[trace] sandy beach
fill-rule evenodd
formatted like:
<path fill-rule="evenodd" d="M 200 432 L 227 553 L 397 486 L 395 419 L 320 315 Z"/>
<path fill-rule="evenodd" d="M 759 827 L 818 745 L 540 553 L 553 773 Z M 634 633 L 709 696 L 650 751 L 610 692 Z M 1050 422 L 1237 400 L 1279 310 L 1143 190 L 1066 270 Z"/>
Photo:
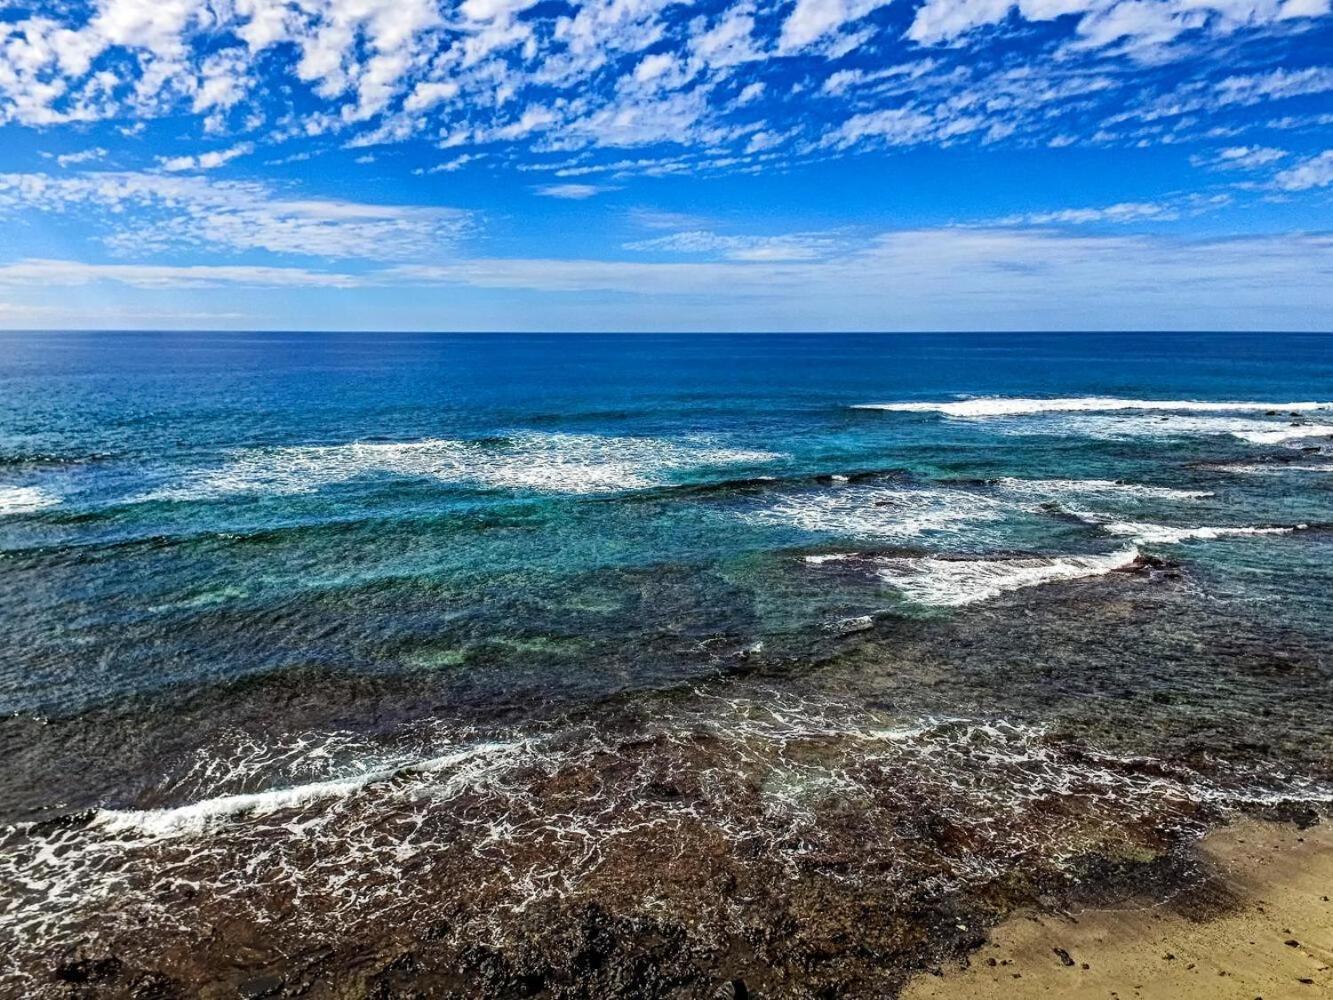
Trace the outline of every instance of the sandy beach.
<path fill-rule="evenodd" d="M 960 965 L 917 977 L 903 993 L 904 1000 L 984 1000 L 988 998 L 1140 998 L 1154 1000 L 1313 998 L 1333 995 L 1333 827 L 1326 823 L 1303 830 L 1292 825 L 1244 820 L 1206 836 L 1198 849 L 1209 876 L 1189 900 L 1130 899 L 1115 905 L 1061 914 L 1021 911 L 994 929 L 987 944 Z"/>

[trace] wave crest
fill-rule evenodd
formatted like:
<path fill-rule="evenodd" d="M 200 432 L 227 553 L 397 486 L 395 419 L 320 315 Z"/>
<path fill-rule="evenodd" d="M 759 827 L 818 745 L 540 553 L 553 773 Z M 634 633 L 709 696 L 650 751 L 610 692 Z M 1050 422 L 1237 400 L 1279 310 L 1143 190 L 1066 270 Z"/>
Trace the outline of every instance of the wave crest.
<path fill-rule="evenodd" d="M 907 600 L 918 604 L 940 607 L 959 607 L 988 600 L 1019 589 L 1099 576 L 1134 566 L 1141 555 L 1135 546 L 1115 552 L 1098 555 L 965 559 L 934 556 L 916 557 L 870 557 L 868 561 L 874 574 L 893 587 Z M 817 556 L 806 558 L 810 563 L 821 564 L 840 559 L 866 560 L 860 556 Z"/>
<path fill-rule="evenodd" d="M 496 441 L 437 439 L 403 443 L 361 443 L 257 449 L 239 453 L 224 467 L 189 474 L 184 481 L 138 497 L 139 501 L 190 501 L 222 499 L 237 494 L 295 495 L 372 475 L 428 478 L 495 489 L 583 494 L 645 488 L 662 484 L 670 472 L 704 467 L 764 464 L 782 457 L 772 452 L 727 447 L 702 439 L 675 440 L 564 434 L 525 433 Z"/>
<path fill-rule="evenodd" d="M 1130 411 L 1221 412 L 1306 412 L 1333 408 L 1333 402 L 1300 401 L 1296 402 L 1168 400 L 1151 400 L 1114 397 L 1067 397 L 1061 398 L 986 397 L 961 400 L 934 402 L 924 401 L 860 404 L 852 408 L 898 412 L 934 412 L 954 417 L 978 418 L 1049 413 Z"/>

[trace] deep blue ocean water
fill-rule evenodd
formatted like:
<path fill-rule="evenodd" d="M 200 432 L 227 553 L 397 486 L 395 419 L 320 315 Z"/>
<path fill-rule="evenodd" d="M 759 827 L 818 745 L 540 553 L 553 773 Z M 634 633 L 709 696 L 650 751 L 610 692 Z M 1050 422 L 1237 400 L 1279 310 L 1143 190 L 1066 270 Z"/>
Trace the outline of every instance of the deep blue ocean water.
<path fill-rule="evenodd" d="M 1333 624 L 1333 337 L 1298 335 L 470 335 L 195 333 L 0 333 L 0 711 L 9 766 L 0 788 L 0 818 L 10 823 L 11 872 L 31 872 L 41 834 L 23 824 L 95 809 L 92 828 L 193 834 L 255 804 L 209 806 L 229 794 L 269 795 L 260 811 L 314 808 L 279 796 L 314 781 L 356 779 L 438 758 L 444 721 L 450 749 L 489 726 L 551 725 L 552 713 L 612 714 L 744 689 L 746 712 L 831 698 L 938 742 L 940 720 L 965 719 L 1014 756 L 1045 732 L 1084 749 L 1161 758 L 1219 786 L 1317 800 L 1332 764 L 1333 730 L 1318 702 L 1333 691 L 1326 657 Z M 117 897 L 79 882 L 104 862 L 73 869 L 59 897 L 28 887 L 8 926 L 69 933 L 68 911 Z M 1108 788 L 1148 795 L 1118 774 Z M 1010 789 L 1014 772 L 985 778 Z"/>
<path fill-rule="evenodd" d="M 1294 442 L 1255 444 L 1231 433 L 1264 423 L 1283 430 L 1287 415 L 1135 412 L 1049 414 L 983 419 L 853 409 L 856 404 L 994 396 L 1286 402 L 1333 399 L 1333 340 L 1321 336 L 1231 335 L 605 336 L 41 333 L 0 335 L 0 544 L 8 654 L 0 683 L 0 709 L 58 712 L 139 691 L 222 680 L 314 661 L 341 669 L 410 669 L 426 662 L 466 661 L 472 650 L 504 640 L 548 642 L 551 623 L 526 620 L 528 598 L 558 619 L 557 602 L 616 585 L 595 578 L 663 565 L 720 574 L 760 572 L 749 564 L 806 547 L 833 550 L 896 543 L 939 552 L 1098 552 L 1122 544 L 1113 533 L 1038 509 L 1042 502 L 1098 511 L 1132 522 L 1227 527 L 1333 521 L 1329 475 L 1310 471 L 1258 476 L 1198 466 L 1287 453 Z M 1323 573 L 1323 539 L 1259 538 L 1190 543 L 1188 556 L 1215 574 L 1218 591 L 1289 597 L 1278 570 Z M 1024 509 L 982 510 L 927 491 L 944 479 L 1109 479 L 1217 494 L 1192 503 L 1108 494 L 1028 496 Z M 803 600 L 763 584 L 744 612 L 755 639 L 811 625 Z M 923 510 L 885 517 L 875 485 L 808 482 L 811 477 L 898 470 L 919 480 Z M 610 638 L 669 626 L 650 608 L 615 612 L 594 627 Z M 772 486 L 710 495 L 670 488 L 773 476 Z M 815 615 L 837 614 L 831 599 Z"/>

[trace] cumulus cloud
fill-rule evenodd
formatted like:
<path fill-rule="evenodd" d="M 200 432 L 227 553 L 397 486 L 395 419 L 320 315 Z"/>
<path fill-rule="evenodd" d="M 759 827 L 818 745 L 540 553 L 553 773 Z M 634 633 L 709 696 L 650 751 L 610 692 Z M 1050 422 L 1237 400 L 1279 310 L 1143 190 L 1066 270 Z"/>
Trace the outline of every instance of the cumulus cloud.
<path fill-rule="evenodd" d="M 254 151 L 253 143 L 245 142 L 225 149 L 196 154 L 190 154 L 171 157 L 159 157 L 158 162 L 162 170 L 169 172 L 198 172 L 216 169 L 240 157 L 248 155 Z"/>
<path fill-rule="evenodd" d="M 671 144 L 705 151 L 738 167 L 751 164 L 781 135 L 788 154 L 918 142 L 995 141 L 1011 136 L 1048 142 L 1073 134 L 1062 117 L 1084 117 L 1093 94 L 1180 109 L 1179 114 L 1289 99 L 1330 89 L 1333 72 L 1323 67 L 1245 67 L 1217 83 L 1163 76 L 1184 89 L 1180 94 L 1153 94 L 1154 82 L 1125 71 L 1125 56 L 1143 63 L 1199 60 L 1234 36 L 1287 38 L 1328 13 L 1329 0 L 929 0 L 915 9 L 905 34 L 883 0 L 797 0 L 774 16 L 751 0 L 706 0 L 686 11 L 672 0 L 586 0 L 572 8 L 507 0 L 91 0 L 17 11 L 0 23 L 0 121 L 42 126 L 118 118 L 131 130 L 156 117 L 191 114 L 216 145 L 168 157 L 163 168 L 183 172 L 214 169 L 270 137 L 371 146 L 423 138 L 449 147 L 505 144 L 545 151 Z M 980 31 L 1014 22 L 1040 23 L 1051 30 L 1016 59 L 966 58 Z M 793 59 L 812 73 L 813 88 L 792 80 Z M 810 114 L 816 96 L 843 106 Z M 777 120 L 753 117 L 760 97 Z M 1097 87 L 1077 91 L 1079 77 L 1097 80 Z"/>

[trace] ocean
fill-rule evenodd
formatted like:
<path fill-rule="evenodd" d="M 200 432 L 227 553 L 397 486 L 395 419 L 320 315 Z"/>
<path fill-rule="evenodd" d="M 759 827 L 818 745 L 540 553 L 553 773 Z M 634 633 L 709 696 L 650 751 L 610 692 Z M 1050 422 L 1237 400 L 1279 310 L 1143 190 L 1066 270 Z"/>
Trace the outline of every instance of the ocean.
<path fill-rule="evenodd" d="M 762 996 L 884 996 L 1019 904 L 1170 866 L 1192 839 L 1237 813 L 1314 816 L 1333 799 L 1333 337 L 1271 334 L 531 335 L 200 333 L 0 333 L 0 995 L 65 996 L 71 988 L 223 995 L 392 995 L 407 982 L 429 995 L 711 996 L 720 982 Z"/>

